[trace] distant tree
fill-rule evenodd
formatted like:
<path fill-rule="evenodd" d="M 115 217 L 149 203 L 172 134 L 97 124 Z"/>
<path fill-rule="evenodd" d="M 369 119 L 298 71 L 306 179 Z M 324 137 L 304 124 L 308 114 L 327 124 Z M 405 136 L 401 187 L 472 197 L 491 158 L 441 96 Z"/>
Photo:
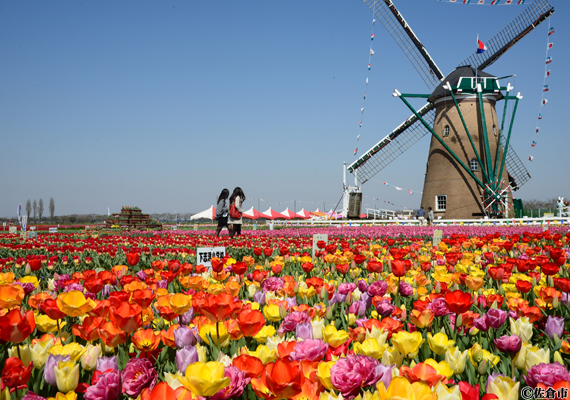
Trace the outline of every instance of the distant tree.
<path fill-rule="evenodd" d="M 43 199 L 40 198 L 38 205 L 38 212 L 39 220 L 41 223 L 43 213 L 44 211 L 44 206 Z"/>
<path fill-rule="evenodd" d="M 26 203 L 25 209 L 26 211 L 28 220 L 30 220 L 30 217 L 32 209 L 31 202 L 29 198 Z"/>
<path fill-rule="evenodd" d="M 71 223 L 75 223 L 77 220 L 77 215 L 73 214 L 74 215 L 69 216 L 69 220 Z"/>
<path fill-rule="evenodd" d="M 558 198 L 553 198 L 551 199 L 543 200 L 535 199 L 529 200 L 525 200 L 523 201 L 523 205 L 524 209 L 548 209 L 557 208 Z"/>
<path fill-rule="evenodd" d="M 35 221 L 37 214 L 37 203 L 35 199 L 33 202 L 33 217 Z"/>
<path fill-rule="evenodd" d="M 51 197 L 49 203 L 49 207 L 50 219 L 53 224 L 55 209 L 55 203 L 53 197 Z"/>

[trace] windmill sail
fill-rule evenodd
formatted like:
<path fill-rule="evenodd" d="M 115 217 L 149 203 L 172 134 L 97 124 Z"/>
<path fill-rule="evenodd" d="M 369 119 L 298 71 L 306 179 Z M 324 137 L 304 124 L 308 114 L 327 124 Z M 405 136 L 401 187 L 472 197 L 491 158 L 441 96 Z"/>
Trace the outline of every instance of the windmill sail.
<path fill-rule="evenodd" d="M 516 18 L 501 31 L 488 41 L 486 43 L 488 51 L 481 54 L 474 52 L 458 66 L 464 66 L 469 65 L 478 69 L 483 70 L 495 62 L 515 44 L 530 32 L 547 19 L 554 13 L 554 8 L 549 4 L 547 0 L 537 0 L 532 3 Z"/>
<path fill-rule="evenodd" d="M 396 8 L 391 0 L 363 0 L 376 17 L 384 26 L 405 54 L 430 89 L 435 87 L 440 83 L 444 76 L 441 71 L 405 20 L 401 14 Z"/>
<path fill-rule="evenodd" d="M 365 153 L 348 167 L 349 171 L 353 173 L 358 170 L 359 181 L 363 183 L 370 179 L 422 138 L 430 133 L 415 116 L 411 116 L 402 124 Z M 425 49 L 401 15 L 395 8 L 392 0 L 364 0 L 367 5 L 384 25 L 389 32 L 408 57 L 428 87 L 432 88 L 439 83 L 441 78 L 437 79 L 430 63 L 435 64 Z M 537 0 L 528 7 L 513 21 L 486 43 L 488 51 L 477 56 L 473 54 L 460 64 L 475 66 L 482 70 L 489 66 L 500 58 L 506 51 L 554 13 L 554 8 L 545 0 Z M 530 175 L 510 143 L 505 161 L 511 180 L 511 185 L 515 190 L 519 188 L 530 179 Z M 433 126 L 435 114 L 432 104 L 428 103 L 418 111 L 429 124 Z M 442 72 L 436 67 L 438 77 Z"/>

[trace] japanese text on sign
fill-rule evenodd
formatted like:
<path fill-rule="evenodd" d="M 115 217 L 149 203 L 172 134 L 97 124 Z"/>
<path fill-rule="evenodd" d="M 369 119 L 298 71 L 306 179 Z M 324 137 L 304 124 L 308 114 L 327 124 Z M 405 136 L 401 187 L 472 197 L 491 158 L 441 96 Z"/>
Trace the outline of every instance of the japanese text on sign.
<path fill-rule="evenodd" d="M 214 248 L 211 247 L 207 248 L 197 248 L 196 253 L 196 264 L 203 265 L 207 267 L 211 267 L 211 258 L 216 257 L 221 259 L 221 258 L 225 257 L 226 253 L 225 247 L 216 247 Z"/>

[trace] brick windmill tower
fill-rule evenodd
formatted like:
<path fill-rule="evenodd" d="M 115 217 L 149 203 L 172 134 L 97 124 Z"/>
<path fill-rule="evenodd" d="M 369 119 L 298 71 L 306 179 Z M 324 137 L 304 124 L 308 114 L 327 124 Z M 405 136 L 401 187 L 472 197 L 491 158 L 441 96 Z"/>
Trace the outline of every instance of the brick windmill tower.
<path fill-rule="evenodd" d="M 402 49 L 432 93 L 428 94 L 405 94 L 395 91 L 394 96 L 399 97 L 414 114 L 348 166 L 349 172 L 358 173 L 359 183 L 364 184 L 421 139 L 429 134 L 431 138 L 422 202 L 423 208 L 432 207 L 436 216 L 454 219 L 479 218 L 484 215 L 491 217 L 507 217 L 512 205 L 512 191 L 517 190 L 530 179 L 530 175 L 510 144 L 514 118 L 520 95 L 510 96 L 511 86 L 500 87 L 500 78 L 482 72 L 499 59 L 513 46 L 550 17 L 555 9 L 545 0 L 535 0 L 516 18 L 486 43 L 488 50 L 482 54 L 473 53 L 446 77 L 396 7 L 393 0 L 364 0 L 368 6 Z M 428 102 L 416 110 L 408 103 L 408 98 L 424 98 Z M 508 104 L 512 100 L 515 104 L 509 123 L 505 124 Z M 501 117 L 497 116 L 496 105 L 503 100 L 505 105 Z"/>

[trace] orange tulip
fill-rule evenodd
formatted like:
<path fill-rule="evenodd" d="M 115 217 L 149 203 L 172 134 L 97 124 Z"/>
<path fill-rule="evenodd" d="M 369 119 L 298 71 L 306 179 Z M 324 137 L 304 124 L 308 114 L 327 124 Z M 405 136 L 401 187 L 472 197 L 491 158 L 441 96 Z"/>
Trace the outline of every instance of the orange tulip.
<path fill-rule="evenodd" d="M 289 355 L 294 351 L 296 345 L 296 341 L 290 340 L 292 341 L 287 341 L 279 343 L 278 347 L 277 345 L 277 350 L 280 358 L 284 359 L 288 359 Z"/>
<path fill-rule="evenodd" d="M 132 337 L 132 341 L 136 348 L 140 351 L 151 352 L 157 349 L 161 341 L 161 337 L 157 334 L 151 329 L 147 329 L 145 330 L 138 330 L 134 333 Z"/>
<path fill-rule="evenodd" d="M 110 319 L 114 324 L 125 332 L 129 333 L 134 331 L 142 326 L 141 307 L 137 304 L 122 303 L 121 305 L 110 310 Z"/>
<path fill-rule="evenodd" d="M 419 381 L 424 383 L 431 387 L 435 387 L 440 382 L 446 385 L 447 381 L 446 376 L 437 374 L 437 370 L 431 366 L 427 364 L 422 362 L 423 363 L 416 364 L 413 369 L 403 365 L 400 369 L 400 374 L 408 379 L 410 383 L 418 382 Z"/>
<path fill-rule="evenodd" d="M 96 317 L 105 318 L 109 312 L 110 304 L 109 300 L 95 300 L 96 305 L 95 308 L 88 312 L 88 315 L 91 316 Z"/>
<path fill-rule="evenodd" d="M 179 315 L 186 313 L 190 309 L 192 305 L 191 301 L 191 297 L 185 294 L 181 293 L 176 293 L 171 296 L 169 300 L 169 305 L 173 312 Z"/>
<path fill-rule="evenodd" d="M 419 328 L 425 328 L 431 326 L 435 315 L 433 311 L 426 309 L 421 312 L 415 309 L 411 310 L 410 319 L 412 324 Z"/>
<path fill-rule="evenodd" d="M 280 359 L 274 362 L 268 363 L 265 367 L 265 377 L 268 387 L 275 396 L 280 399 L 289 399 L 295 396 L 301 392 L 304 378 L 299 363 L 297 362 L 291 362 Z"/>
<path fill-rule="evenodd" d="M 83 321 L 82 325 L 77 324 L 73 325 L 72 330 L 73 334 L 80 337 L 86 341 L 94 341 L 100 338 L 98 328 L 105 322 L 104 318 L 86 317 Z"/>
<path fill-rule="evenodd" d="M 25 293 L 23 287 L 19 285 L 0 285 L 0 308 L 9 309 L 20 305 L 25 296 Z"/>
<path fill-rule="evenodd" d="M 197 298 L 193 299 L 194 308 L 213 322 L 223 321 L 241 308 L 242 304 L 241 301 L 237 301 L 234 297 L 227 293 L 222 293 L 218 295 L 210 295 L 208 294 L 201 298 Z"/>
<path fill-rule="evenodd" d="M 224 320 L 223 324 L 227 331 L 230 336 L 230 340 L 237 340 L 241 339 L 244 335 L 237 320 L 235 319 L 229 319 L 225 321 Z"/>
<path fill-rule="evenodd" d="M 36 309 L 38 309 L 40 304 L 44 301 L 48 299 L 51 299 L 51 296 L 47 293 L 45 292 L 41 292 L 35 295 L 31 295 L 28 299 L 28 304 L 31 308 Z"/>
<path fill-rule="evenodd" d="M 113 322 L 107 321 L 102 324 L 98 329 L 99 334 L 101 339 L 107 346 L 112 347 L 116 347 L 121 344 L 125 343 L 127 335 L 126 332 L 117 327 Z"/>
<path fill-rule="evenodd" d="M 20 310 L 15 309 L 0 317 L 0 339 L 6 341 L 6 342 L 19 343 L 23 342 L 34 330 L 36 325 L 34 315 L 32 311 L 29 311 L 22 315 Z"/>
<path fill-rule="evenodd" d="M 262 361 L 258 358 L 247 354 L 243 354 L 233 359 L 232 364 L 234 366 L 245 373 L 247 378 L 259 377 L 264 368 Z"/>
<path fill-rule="evenodd" d="M 177 324 L 172 324 L 167 331 L 161 331 L 161 338 L 165 346 L 171 347 L 175 348 L 176 346 L 174 340 L 174 330 L 175 330 L 181 325 Z"/>
<path fill-rule="evenodd" d="M 265 318 L 261 312 L 257 310 L 247 310 L 240 313 L 237 320 L 242 331 L 245 337 L 252 337 L 256 335 L 263 327 L 266 323 Z"/>
<path fill-rule="evenodd" d="M 143 308 L 147 308 L 151 305 L 155 298 L 155 296 L 152 290 L 150 289 L 137 289 L 132 292 L 131 301 L 135 302 Z"/>
<path fill-rule="evenodd" d="M 461 313 L 462 319 L 462 326 L 468 328 L 472 328 L 474 319 L 479 318 L 480 314 L 471 312 L 472 311 L 468 311 L 462 314 Z"/>

